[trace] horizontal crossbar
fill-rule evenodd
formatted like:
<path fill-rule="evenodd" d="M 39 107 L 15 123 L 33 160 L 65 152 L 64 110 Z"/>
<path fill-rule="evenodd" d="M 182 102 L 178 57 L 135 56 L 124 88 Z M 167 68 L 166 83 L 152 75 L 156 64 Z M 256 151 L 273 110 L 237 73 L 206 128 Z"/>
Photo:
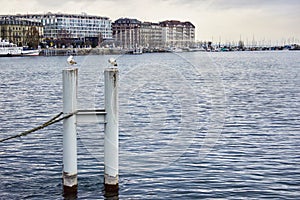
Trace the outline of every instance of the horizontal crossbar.
<path fill-rule="evenodd" d="M 101 109 L 97 110 L 78 110 L 78 111 L 76 115 L 77 123 L 102 123 L 102 124 L 106 123 L 105 121 L 105 117 L 106 113 L 104 109 Z"/>

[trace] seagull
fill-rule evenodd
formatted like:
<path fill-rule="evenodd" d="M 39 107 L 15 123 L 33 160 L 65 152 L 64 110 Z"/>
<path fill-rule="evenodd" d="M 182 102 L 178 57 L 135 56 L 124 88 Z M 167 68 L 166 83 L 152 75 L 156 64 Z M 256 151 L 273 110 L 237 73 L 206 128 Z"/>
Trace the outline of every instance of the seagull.
<path fill-rule="evenodd" d="M 107 61 L 113 66 L 117 66 L 117 64 L 116 59 L 112 58 L 111 58 Z"/>
<path fill-rule="evenodd" d="M 71 65 L 77 64 L 78 63 L 74 61 L 76 60 L 74 60 L 72 55 L 70 55 L 67 60 L 67 62 Z"/>

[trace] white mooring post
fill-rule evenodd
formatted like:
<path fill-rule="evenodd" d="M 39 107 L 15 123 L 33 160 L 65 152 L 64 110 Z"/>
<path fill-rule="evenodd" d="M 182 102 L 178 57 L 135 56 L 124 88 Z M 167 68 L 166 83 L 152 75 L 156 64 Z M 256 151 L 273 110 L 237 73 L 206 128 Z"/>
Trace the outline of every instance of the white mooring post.
<path fill-rule="evenodd" d="M 118 136 L 118 85 L 119 73 L 117 68 L 109 68 L 104 70 L 105 88 L 104 94 L 105 96 L 105 110 L 77 110 L 77 98 L 78 76 L 78 68 L 69 68 L 64 70 L 63 71 L 63 110 L 64 116 L 71 114 L 75 114 L 70 117 L 63 120 L 63 180 L 64 192 L 69 193 L 77 192 L 77 142 L 76 123 L 104 123 L 104 177 L 105 191 L 113 193 L 118 192 L 118 163 L 119 159 L 118 150 L 119 145 Z"/>
<path fill-rule="evenodd" d="M 104 178 L 105 190 L 111 192 L 118 191 L 118 169 L 119 165 L 118 150 L 119 147 L 118 134 L 118 85 L 119 73 L 117 68 L 107 68 L 104 73 L 105 83 L 105 89 L 104 93 L 105 97 L 105 109 L 106 113 L 105 118 L 106 124 L 105 122 L 104 150 Z"/>
<path fill-rule="evenodd" d="M 65 190 L 73 190 L 77 191 L 77 144 L 76 121 L 76 113 L 74 115 L 68 118 L 63 120 L 63 185 Z M 78 68 L 68 68 L 63 70 L 63 110 L 64 116 L 73 113 L 77 112 L 77 97 L 78 75 Z"/>

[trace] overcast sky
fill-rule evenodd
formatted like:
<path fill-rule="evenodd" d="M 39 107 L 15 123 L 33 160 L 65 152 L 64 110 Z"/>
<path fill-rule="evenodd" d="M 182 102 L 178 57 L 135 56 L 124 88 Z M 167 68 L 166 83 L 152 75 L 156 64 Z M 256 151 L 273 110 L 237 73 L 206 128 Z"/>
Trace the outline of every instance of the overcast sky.
<path fill-rule="evenodd" d="M 282 43 L 283 41 L 300 42 L 300 0 L 0 0 L 0 14 L 35 13 L 58 12 L 79 14 L 82 12 L 93 15 L 107 16 L 113 20 L 113 21 L 121 17 L 127 17 L 136 18 L 142 21 L 149 21 L 156 22 L 173 19 L 192 22 L 196 27 L 196 40 L 212 40 L 217 43 L 220 39 L 223 42 L 237 40 L 241 39 L 249 43 L 253 40 L 268 43 L 271 39 L 273 43 Z"/>

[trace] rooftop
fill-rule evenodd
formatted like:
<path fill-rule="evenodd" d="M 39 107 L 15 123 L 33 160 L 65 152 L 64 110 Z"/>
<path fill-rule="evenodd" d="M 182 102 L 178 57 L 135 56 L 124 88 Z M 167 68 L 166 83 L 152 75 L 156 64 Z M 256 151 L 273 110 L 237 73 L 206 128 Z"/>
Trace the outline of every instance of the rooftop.
<path fill-rule="evenodd" d="M 39 14 L 25 14 L 7 15 L 0 15 L 0 18 L 7 17 L 21 17 L 32 18 L 49 17 L 59 17 L 74 18 L 91 19 L 100 19 L 109 20 L 109 17 L 93 15 L 88 15 L 87 13 L 75 14 L 56 13 L 47 12 L 49 13 Z"/>
<path fill-rule="evenodd" d="M 0 18 L 0 25 L 16 25 L 31 26 L 42 26 L 42 23 L 38 22 L 35 22 L 21 19 L 9 18 Z"/>

